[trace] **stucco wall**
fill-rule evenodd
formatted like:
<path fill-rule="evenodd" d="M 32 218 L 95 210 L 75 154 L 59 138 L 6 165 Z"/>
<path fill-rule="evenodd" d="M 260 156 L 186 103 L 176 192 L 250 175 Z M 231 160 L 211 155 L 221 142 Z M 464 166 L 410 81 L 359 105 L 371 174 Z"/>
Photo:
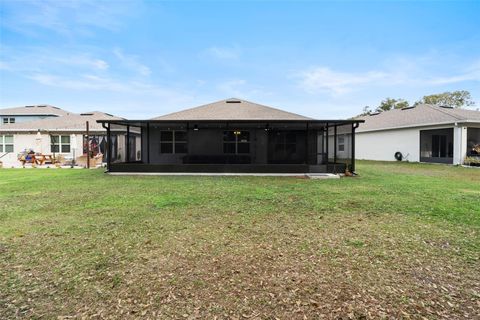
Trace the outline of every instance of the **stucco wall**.
<path fill-rule="evenodd" d="M 355 137 L 356 147 L 356 159 L 361 159 L 387 161 L 395 161 L 394 155 L 397 151 L 401 152 L 408 161 L 417 162 L 419 161 L 420 137 L 420 131 L 417 127 L 413 129 L 402 129 L 385 131 L 365 132 L 358 132 Z"/>

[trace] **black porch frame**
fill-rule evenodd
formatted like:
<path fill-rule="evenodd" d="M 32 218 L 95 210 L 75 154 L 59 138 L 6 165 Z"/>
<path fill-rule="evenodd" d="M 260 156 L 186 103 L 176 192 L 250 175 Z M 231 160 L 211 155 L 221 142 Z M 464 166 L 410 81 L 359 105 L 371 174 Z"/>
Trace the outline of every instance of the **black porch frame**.
<path fill-rule="evenodd" d="M 346 169 L 355 173 L 355 130 L 363 120 L 195 120 L 189 121 L 177 120 L 98 120 L 107 131 L 107 172 L 201 172 L 258 173 L 343 173 Z M 305 163 L 247 163 L 243 164 L 237 163 L 151 163 L 151 130 L 157 126 L 183 126 L 187 130 L 197 130 L 201 126 L 216 125 L 215 130 L 228 130 L 241 129 L 242 125 L 251 126 L 257 130 L 264 128 L 265 131 L 272 130 L 277 126 L 284 125 L 287 131 L 292 128 L 301 128 L 297 131 L 305 132 Z M 125 161 L 121 163 L 115 163 L 112 159 L 112 153 L 111 136 L 118 130 L 117 125 L 125 128 L 126 144 L 125 142 L 126 156 Z M 350 142 L 349 159 L 343 163 L 339 161 L 337 152 L 338 144 L 338 130 L 341 126 L 344 134 L 350 135 Z M 132 128 L 140 129 L 141 144 L 147 150 L 142 150 L 141 162 L 131 158 L 130 143 Z M 315 149 L 318 145 L 318 140 L 312 141 L 312 137 L 318 138 L 315 134 L 322 132 L 322 152 L 316 149 L 313 153 L 311 143 L 315 143 Z M 320 164 L 315 162 L 320 153 L 325 160 Z M 333 137 L 333 152 L 330 152 L 331 148 L 330 141 Z"/>

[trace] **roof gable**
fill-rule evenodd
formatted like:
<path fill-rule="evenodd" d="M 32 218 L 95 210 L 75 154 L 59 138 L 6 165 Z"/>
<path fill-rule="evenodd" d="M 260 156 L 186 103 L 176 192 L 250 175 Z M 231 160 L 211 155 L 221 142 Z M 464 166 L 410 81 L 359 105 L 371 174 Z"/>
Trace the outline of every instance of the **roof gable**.
<path fill-rule="evenodd" d="M 412 108 L 399 109 L 395 109 L 368 116 L 362 116 L 355 119 L 364 120 L 366 121 L 358 128 L 358 132 L 378 130 L 386 130 L 398 128 L 413 127 L 451 123 L 466 121 L 480 122 L 480 111 L 476 111 L 472 110 L 447 108 L 431 105 L 422 104 Z"/>
<path fill-rule="evenodd" d="M 309 120 L 310 118 L 293 113 L 262 105 L 248 101 L 234 98 L 229 98 L 231 99 L 222 100 L 197 107 L 184 110 L 153 118 L 153 120 L 183 120 L 187 121 L 206 120 Z"/>

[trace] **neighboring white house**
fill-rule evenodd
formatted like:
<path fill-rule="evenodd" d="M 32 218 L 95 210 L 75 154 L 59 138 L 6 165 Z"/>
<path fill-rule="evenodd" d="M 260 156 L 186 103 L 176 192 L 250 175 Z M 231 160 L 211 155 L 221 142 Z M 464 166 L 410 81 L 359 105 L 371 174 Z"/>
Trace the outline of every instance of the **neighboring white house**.
<path fill-rule="evenodd" d="M 419 106 L 386 111 L 356 118 L 366 120 L 357 130 L 355 145 L 357 159 L 396 161 L 395 154 L 400 151 L 403 160 L 415 162 L 429 162 L 455 164 L 462 164 L 466 156 L 476 155 L 472 148 L 480 143 L 480 111 L 429 105 L 417 105 Z"/>
<path fill-rule="evenodd" d="M 4 167 L 21 166 L 17 156 L 24 151 L 30 149 L 39 154 L 61 155 L 65 158 L 75 159 L 85 155 L 85 148 L 87 141 L 85 137 L 86 133 L 86 123 L 89 122 L 89 138 L 88 142 L 94 152 L 105 154 L 106 130 L 96 120 L 115 119 L 122 119 L 105 113 L 99 112 L 91 112 L 79 114 L 64 112 L 64 115 L 50 116 L 31 121 L 17 121 L 0 125 L 0 160 Z M 12 110 L 10 109 L 0 110 L 0 114 L 4 114 L 3 110 Z"/>

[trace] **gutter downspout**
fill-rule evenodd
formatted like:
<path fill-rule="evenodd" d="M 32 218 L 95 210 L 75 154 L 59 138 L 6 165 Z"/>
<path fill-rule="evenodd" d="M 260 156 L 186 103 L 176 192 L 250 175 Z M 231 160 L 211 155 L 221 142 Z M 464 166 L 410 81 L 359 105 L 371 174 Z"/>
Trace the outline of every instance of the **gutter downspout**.
<path fill-rule="evenodd" d="M 352 135 L 351 144 L 352 142 L 351 151 L 351 170 L 352 174 L 356 174 L 355 171 L 355 130 L 359 127 L 359 123 L 357 122 L 352 124 Z"/>

